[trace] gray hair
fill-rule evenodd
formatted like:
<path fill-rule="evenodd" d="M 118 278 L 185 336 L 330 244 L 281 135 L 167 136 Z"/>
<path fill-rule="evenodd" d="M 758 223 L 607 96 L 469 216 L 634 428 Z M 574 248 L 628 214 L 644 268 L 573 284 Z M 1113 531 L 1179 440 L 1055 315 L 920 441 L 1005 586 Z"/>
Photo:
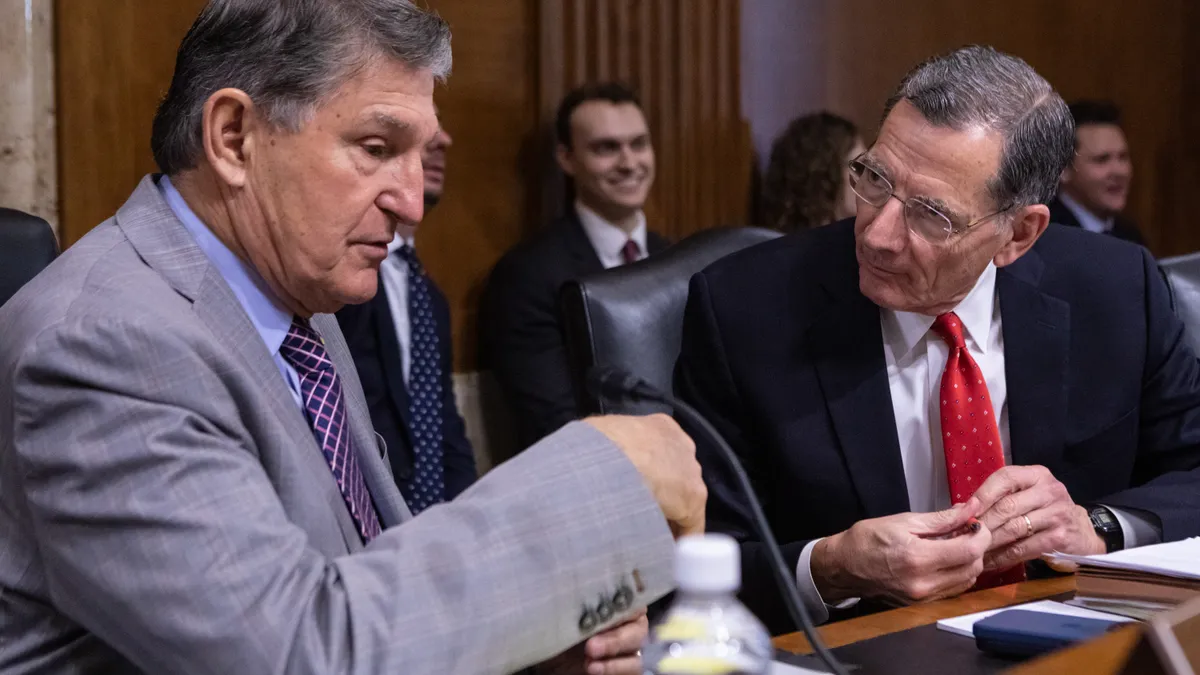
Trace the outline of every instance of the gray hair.
<path fill-rule="evenodd" d="M 1023 60 L 985 46 L 968 46 L 924 62 L 909 72 L 885 106 L 884 118 L 900 100 L 908 100 L 932 125 L 959 130 L 980 126 L 1000 133 L 1004 138 L 998 173 L 989 181 L 988 190 L 1000 208 L 1048 203 L 1055 195 L 1061 174 L 1074 155 L 1074 124 L 1068 107 L 1047 81 Z"/>
<path fill-rule="evenodd" d="M 180 45 L 170 88 L 159 106 L 152 127 L 151 148 L 160 170 L 169 175 L 195 167 L 202 154 L 202 125 L 203 107 L 211 95 L 224 87 L 243 90 L 263 112 L 268 123 L 295 132 L 310 118 L 319 103 L 353 76 L 374 57 L 392 58 L 413 69 L 429 71 L 436 79 L 444 80 L 451 68 L 450 29 L 444 20 L 413 5 L 409 0 L 209 0 Z"/>

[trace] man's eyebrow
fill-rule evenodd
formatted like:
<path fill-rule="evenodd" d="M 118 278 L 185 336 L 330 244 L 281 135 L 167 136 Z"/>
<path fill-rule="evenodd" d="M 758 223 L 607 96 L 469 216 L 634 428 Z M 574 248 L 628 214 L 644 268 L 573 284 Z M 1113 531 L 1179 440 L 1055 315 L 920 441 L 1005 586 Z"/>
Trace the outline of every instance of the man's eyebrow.
<path fill-rule="evenodd" d="M 369 119 L 374 123 L 387 129 L 391 132 L 397 134 L 411 132 L 414 128 L 413 124 L 386 113 L 377 112 L 370 114 Z"/>
<path fill-rule="evenodd" d="M 890 172 L 884 166 L 868 153 L 865 153 L 859 157 L 859 161 L 866 166 L 882 176 L 890 180 Z"/>
<path fill-rule="evenodd" d="M 650 133 L 646 131 L 626 136 L 616 136 L 612 135 L 606 136 L 600 136 L 593 138 L 588 141 L 588 145 L 603 144 L 621 145 L 622 144 L 635 142 L 641 140 L 649 139 Z"/>

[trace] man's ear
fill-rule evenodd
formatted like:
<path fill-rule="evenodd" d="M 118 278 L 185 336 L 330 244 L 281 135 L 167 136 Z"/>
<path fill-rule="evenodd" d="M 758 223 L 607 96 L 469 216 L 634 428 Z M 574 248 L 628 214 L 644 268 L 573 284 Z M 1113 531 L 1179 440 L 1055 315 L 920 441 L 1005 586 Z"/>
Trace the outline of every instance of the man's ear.
<path fill-rule="evenodd" d="M 561 170 L 568 176 L 574 177 L 574 172 L 571 160 L 571 149 L 563 143 L 556 144 L 555 156 L 556 160 Z"/>
<path fill-rule="evenodd" d="M 247 159 L 252 152 L 256 135 L 265 129 L 257 115 L 257 110 L 249 96 L 240 89 L 226 88 L 213 93 L 205 103 L 202 122 L 203 144 L 205 155 L 212 169 L 224 183 L 233 187 L 244 186 L 247 169 Z"/>
<path fill-rule="evenodd" d="M 1040 204 L 1022 207 L 1012 217 L 1012 239 L 994 256 L 994 262 L 997 267 L 1003 267 L 1013 263 L 1027 252 L 1036 242 L 1047 228 L 1050 219 L 1048 206 Z"/>

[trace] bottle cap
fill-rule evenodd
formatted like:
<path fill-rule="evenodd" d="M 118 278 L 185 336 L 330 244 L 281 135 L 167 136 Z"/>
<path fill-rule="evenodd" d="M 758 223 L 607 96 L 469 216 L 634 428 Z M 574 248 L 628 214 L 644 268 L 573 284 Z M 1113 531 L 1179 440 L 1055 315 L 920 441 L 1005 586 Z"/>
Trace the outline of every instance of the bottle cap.
<path fill-rule="evenodd" d="M 675 575 L 679 589 L 686 592 L 715 593 L 736 592 L 740 585 L 740 551 L 735 539 L 721 533 L 683 536 L 677 543 L 675 563 Z"/>

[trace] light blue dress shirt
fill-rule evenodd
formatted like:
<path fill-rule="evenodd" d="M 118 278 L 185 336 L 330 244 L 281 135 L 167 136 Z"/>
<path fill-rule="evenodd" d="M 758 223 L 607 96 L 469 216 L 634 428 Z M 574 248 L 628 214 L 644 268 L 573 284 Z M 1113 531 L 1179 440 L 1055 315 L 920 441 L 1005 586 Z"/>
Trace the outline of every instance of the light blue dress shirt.
<path fill-rule="evenodd" d="M 160 178 L 158 186 L 169 206 L 231 289 L 259 334 L 289 387 L 296 404 L 303 410 L 298 373 L 280 354 L 280 348 L 290 329 L 294 315 L 279 302 L 258 273 L 226 247 L 194 213 L 165 174 Z"/>

